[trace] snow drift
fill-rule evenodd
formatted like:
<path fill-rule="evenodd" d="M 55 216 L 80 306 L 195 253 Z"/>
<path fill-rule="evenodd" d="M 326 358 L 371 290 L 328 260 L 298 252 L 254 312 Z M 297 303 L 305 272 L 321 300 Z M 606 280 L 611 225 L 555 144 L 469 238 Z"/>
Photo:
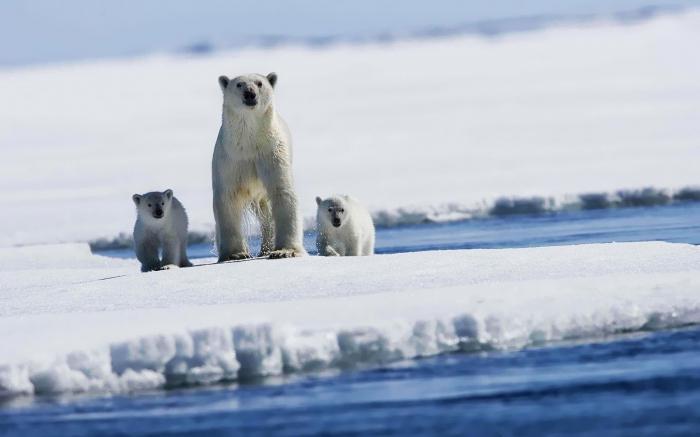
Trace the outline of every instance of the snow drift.
<path fill-rule="evenodd" d="M 48 251 L 43 247 L 1 250 L 0 255 L 6 265 L 0 273 L 3 305 L 0 309 L 0 392 L 4 395 L 91 392 L 125 392 L 186 384 L 204 384 L 295 372 L 354 367 L 449 352 L 518 348 L 560 340 L 594 338 L 616 333 L 681 326 L 700 322 L 700 248 L 691 245 L 662 243 L 624 243 L 520 249 L 427 252 L 359 258 L 306 258 L 282 261 L 255 261 L 140 274 L 136 262 L 97 257 L 76 245 L 50 248 L 57 265 L 44 264 L 40 270 L 27 270 L 33 259 Z"/>

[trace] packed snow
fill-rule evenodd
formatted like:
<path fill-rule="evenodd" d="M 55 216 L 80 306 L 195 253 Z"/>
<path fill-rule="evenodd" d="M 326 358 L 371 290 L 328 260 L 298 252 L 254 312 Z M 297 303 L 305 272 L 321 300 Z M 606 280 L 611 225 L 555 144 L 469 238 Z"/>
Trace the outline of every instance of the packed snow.
<path fill-rule="evenodd" d="M 221 97 L 216 78 L 221 74 L 276 71 L 280 76 L 276 105 L 288 122 L 295 140 L 295 177 L 304 217 L 314 216 L 314 196 L 345 192 L 362 200 L 386 225 L 422 220 L 462 219 L 495 203 L 501 196 L 535 198 L 535 207 L 569 194 L 608 193 L 651 186 L 671 191 L 698 184 L 697 162 L 700 157 L 700 57 L 692 56 L 700 39 L 700 14 L 697 10 L 628 25 L 605 21 L 494 38 L 464 36 L 359 45 L 332 45 L 323 49 L 291 46 L 219 52 L 198 57 L 162 55 L 125 60 L 93 61 L 53 66 L 0 70 L 0 154 L 0 245 L 88 241 L 129 231 L 135 218 L 130 196 L 135 192 L 172 188 L 187 208 L 194 230 L 208 232 L 213 228 L 209 164 L 220 121 Z"/>
<path fill-rule="evenodd" d="M 135 260 L 112 259 L 91 254 L 87 245 L 58 245 L 0 249 L 0 298 L 0 395 L 91 392 L 126 392 L 184 384 L 202 384 L 303 371 L 326 370 L 381 363 L 460 350 L 512 349 L 558 340 L 589 339 L 622 332 L 673 327 L 700 322 L 700 246 L 651 242 L 519 249 L 443 251 L 349 258 L 310 257 L 277 261 L 259 260 L 226 264 L 206 264 L 190 268 L 141 274 Z"/>

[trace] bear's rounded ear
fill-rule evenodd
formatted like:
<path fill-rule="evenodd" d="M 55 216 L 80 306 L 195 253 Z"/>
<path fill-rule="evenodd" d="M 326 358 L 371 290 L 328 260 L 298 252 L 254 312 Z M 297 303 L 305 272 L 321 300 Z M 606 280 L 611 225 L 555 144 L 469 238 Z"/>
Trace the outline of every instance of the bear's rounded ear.
<path fill-rule="evenodd" d="M 218 80 L 219 84 L 222 90 L 226 89 L 229 83 L 229 78 L 223 75 L 218 78 Z"/>
<path fill-rule="evenodd" d="M 266 76 L 269 82 L 273 88 L 274 88 L 278 78 L 276 73 L 272 72 Z"/>
<path fill-rule="evenodd" d="M 168 198 L 166 199 L 171 199 L 173 196 L 173 191 L 172 189 L 168 189 L 163 192 L 163 194 Z"/>
<path fill-rule="evenodd" d="M 321 206 L 320 205 L 322 201 L 321 197 L 317 196 L 315 200 L 316 200 L 317 206 Z"/>
<path fill-rule="evenodd" d="M 134 194 L 132 197 L 133 202 L 138 206 L 140 203 L 142 196 L 138 194 Z"/>

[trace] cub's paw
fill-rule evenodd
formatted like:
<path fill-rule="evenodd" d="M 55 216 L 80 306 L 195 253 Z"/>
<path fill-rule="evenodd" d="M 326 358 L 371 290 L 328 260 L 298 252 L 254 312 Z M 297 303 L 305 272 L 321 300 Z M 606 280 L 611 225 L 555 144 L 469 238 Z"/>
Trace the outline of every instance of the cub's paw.
<path fill-rule="evenodd" d="M 159 270 L 167 270 L 176 269 L 180 267 L 174 264 L 170 264 L 162 266 Z"/>
<path fill-rule="evenodd" d="M 296 249 L 280 249 L 269 252 L 269 259 L 275 259 L 288 258 L 304 256 L 306 254 L 305 251 Z"/>
<path fill-rule="evenodd" d="M 220 256 L 218 262 L 235 261 L 247 259 L 252 258 L 252 256 L 247 252 L 238 252 L 240 253 L 236 253 L 225 256 Z"/>

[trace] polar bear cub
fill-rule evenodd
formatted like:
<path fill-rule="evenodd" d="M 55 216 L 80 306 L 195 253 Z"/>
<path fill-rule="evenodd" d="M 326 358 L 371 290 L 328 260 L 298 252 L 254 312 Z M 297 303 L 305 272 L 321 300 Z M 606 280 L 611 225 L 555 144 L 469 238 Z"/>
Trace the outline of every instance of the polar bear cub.
<path fill-rule="evenodd" d="M 134 238 L 136 257 L 142 263 L 141 271 L 146 272 L 155 270 L 168 269 L 172 267 L 187 267 L 192 266 L 186 252 L 188 219 L 184 208 L 177 198 L 173 197 L 173 191 L 169 189 L 163 192 L 151 192 L 144 194 L 135 194 L 131 197 L 137 208 L 137 218 L 134 229 Z M 162 261 L 158 256 L 162 250 Z"/>
<path fill-rule="evenodd" d="M 251 74 L 230 78 L 222 76 L 218 79 L 223 95 L 222 122 L 214 150 L 212 164 L 213 206 L 216 225 L 216 240 L 219 262 L 251 258 L 244 231 L 244 224 L 247 210 L 253 212 L 260 223 L 262 238 L 262 246 L 259 256 L 268 256 L 272 258 L 285 258 L 306 255 L 302 242 L 302 229 L 292 172 L 292 145 L 290 133 L 284 121 L 275 109 L 274 98 L 274 88 L 277 82 L 277 74 L 271 73 L 266 76 L 258 74 Z"/>
<path fill-rule="evenodd" d="M 322 199 L 316 196 L 317 210 L 317 248 L 320 256 L 365 256 L 374 254 L 375 234 L 374 226 L 370 213 L 355 199 L 346 195 L 340 195 Z"/>

